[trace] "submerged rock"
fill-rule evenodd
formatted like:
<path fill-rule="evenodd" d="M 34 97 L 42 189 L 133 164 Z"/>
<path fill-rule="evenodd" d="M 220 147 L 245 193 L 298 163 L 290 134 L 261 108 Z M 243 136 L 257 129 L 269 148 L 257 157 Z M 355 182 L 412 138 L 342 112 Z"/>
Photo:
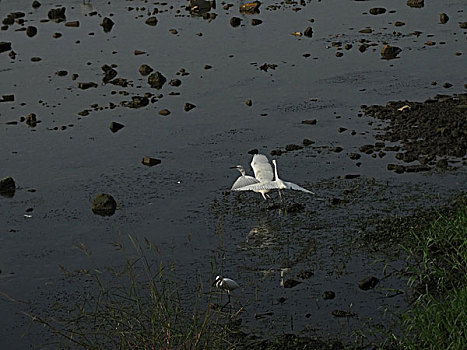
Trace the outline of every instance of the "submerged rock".
<path fill-rule="evenodd" d="M 4 41 L 0 42 L 0 53 L 7 51 L 10 51 L 11 49 L 11 42 L 2 42 Z"/>
<path fill-rule="evenodd" d="M 114 23 L 110 18 L 106 17 L 105 17 L 100 25 L 101 26 L 103 27 L 104 32 L 108 33 L 109 32 L 112 30 Z"/>
<path fill-rule="evenodd" d="M 6 176 L 0 180 L 0 195 L 2 195 L 6 197 L 13 197 L 14 194 L 16 189 L 16 185 L 14 179 L 10 176 Z"/>
<path fill-rule="evenodd" d="M 106 64 L 101 67 L 101 68 L 105 74 L 102 80 L 105 84 L 109 82 L 118 75 L 117 71 L 110 66 Z"/>
<path fill-rule="evenodd" d="M 65 14 L 66 8 L 64 7 L 59 7 L 61 8 L 56 8 L 49 10 L 48 14 L 48 18 L 57 22 L 60 22 L 66 20 L 66 18 Z"/>
<path fill-rule="evenodd" d="M 385 8 L 371 8 L 369 11 L 370 14 L 375 15 L 383 14 L 387 11 L 386 10 Z"/>
<path fill-rule="evenodd" d="M 139 67 L 139 71 L 141 75 L 146 76 L 150 74 L 153 70 L 149 65 L 145 64 L 144 64 Z"/>
<path fill-rule="evenodd" d="M 113 133 L 115 133 L 125 127 L 124 126 L 124 125 L 117 122 L 111 122 L 109 128 Z"/>
<path fill-rule="evenodd" d="M 161 163 L 161 161 L 162 160 L 149 157 L 143 157 L 142 162 L 142 164 L 149 166 L 153 166 Z"/>
<path fill-rule="evenodd" d="M 187 112 L 196 107 L 195 105 L 188 102 L 186 102 L 184 106 L 184 110 Z"/>
<path fill-rule="evenodd" d="M 373 276 L 369 276 L 359 281 L 358 284 L 359 288 L 363 290 L 368 290 L 373 288 L 378 284 L 379 280 L 379 279 Z"/>
<path fill-rule="evenodd" d="M 157 18 L 153 16 L 154 17 L 150 17 L 144 22 L 148 25 L 152 26 L 156 26 L 158 22 Z"/>
<path fill-rule="evenodd" d="M 26 33 L 28 37 L 32 37 L 36 35 L 37 33 L 37 28 L 33 26 L 28 26 L 26 29 Z"/>
<path fill-rule="evenodd" d="M 94 214 L 100 215 L 103 216 L 110 216 L 114 214 L 116 209 L 117 204 L 115 200 L 111 195 L 103 193 L 99 193 L 101 194 L 96 195 L 92 202 L 91 208 Z"/>
<path fill-rule="evenodd" d="M 441 13 L 440 16 L 440 23 L 444 24 L 448 22 L 449 18 L 449 16 L 445 13 Z"/>
<path fill-rule="evenodd" d="M 383 59 L 392 59 L 397 58 L 397 55 L 402 51 L 399 47 L 387 45 L 384 45 L 381 51 L 381 55 Z"/>
<path fill-rule="evenodd" d="M 152 73 L 148 78 L 148 83 L 152 88 L 161 89 L 167 79 L 159 72 L 154 72 L 156 73 Z"/>
<path fill-rule="evenodd" d="M 133 96 L 132 99 L 132 101 L 124 103 L 122 104 L 125 105 L 126 107 L 133 108 L 140 108 L 148 105 L 149 104 L 149 100 L 147 97 L 143 96 Z"/>
<path fill-rule="evenodd" d="M 407 2 L 407 6 L 415 8 L 420 8 L 424 7 L 424 0 L 408 0 Z"/>
<path fill-rule="evenodd" d="M 232 27 L 236 27 L 240 25 L 242 20 L 243 19 L 241 19 L 237 17 L 232 17 L 230 20 L 230 24 Z"/>

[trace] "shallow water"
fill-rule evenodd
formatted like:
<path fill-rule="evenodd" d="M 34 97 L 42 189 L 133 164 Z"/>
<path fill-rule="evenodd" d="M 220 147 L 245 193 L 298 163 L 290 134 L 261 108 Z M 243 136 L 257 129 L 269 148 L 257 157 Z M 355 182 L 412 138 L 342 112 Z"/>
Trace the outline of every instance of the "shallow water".
<path fill-rule="evenodd" d="M 457 24 L 465 19 L 463 1 L 427 2 L 423 9 L 411 9 L 402 2 L 333 1 L 309 2 L 304 6 L 284 5 L 272 12 L 264 2 L 258 15 L 243 15 L 238 13 L 238 1 L 227 11 L 217 4 L 217 18 L 211 21 L 191 16 L 182 8 L 186 1 L 174 1 L 167 5 L 154 5 L 140 1 L 82 2 L 77 0 L 65 3 L 67 21 L 80 20 L 79 28 L 65 27 L 63 23 L 40 22 L 57 3 L 45 0 L 37 11 L 31 8 L 30 1 L 0 1 L 0 15 L 24 10 L 26 24 L 38 27 L 38 35 L 29 39 L 18 23 L 1 32 L 1 41 L 10 41 L 17 56 L 12 60 L 6 52 L 0 54 L 0 95 L 15 94 L 15 102 L 0 102 L 0 177 L 11 175 L 19 186 L 13 198 L 0 197 L 0 291 L 16 299 L 32 302 L 39 311 L 60 286 L 59 264 L 72 269 L 87 266 L 88 260 L 75 246 L 80 243 L 89 247 L 97 265 L 119 264 L 110 243 L 129 234 L 154 241 L 167 261 L 175 261 L 182 278 L 195 272 L 205 277 L 206 284 L 218 272 L 237 280 L 244 290 L 238 302 L 249 303 L 243 316 L 245 324 L 265 334 L 318 329 L 317 334 L 351 334 L 371 317 L 384 324 L 388 316 L 378 308 L 386 304 L 395 311 L 406 304 L 405 295 L 385 299 L 385 288 L 404 288 L 405 282 L 393 277 L 383 280 L 376 290 L 361 292 L 355 282 L 371 274 L 382 278 L 382 264 L 371 264 L 377 257 L 363 250 L 355 251 L 349 243 L 357 234 L 353 220 L 398 208 L 402 213 L 416 206 L 427 206 L 465 187 L 465 171 L 447 175 L 397 174 L 386 171 L 386 164 L 395 161 L 392 153 L 379 160 L 362 154 L 360 168 L 347 156 L 361 145 L 374 142 L 376 122 L 358 115 L 360 105 L 383 104 L 390 100 L 424 100 L 439 93 L 458 93 L 465 90 L 465 32 Z M 300 144 L 304 138 L 315 140 L 315 145 L 279 156 L 280 176 L 315 191 L 323 198 L 341 197 L 350 192 L 348 204 L 333 206 L 299 193 L 286 193 L 287 200 L 302 203 L 306 210 L 293 215 L 268 210 L 257 193 L 225 194 L 239 174 L 229 166 L 251 163 L 248 151 L 255 148 L 265 154 L 289 144 Z M 0 324 L 2 346 L 20 348 L 43 341 L 41 333 L 20 337 L 28 328 L 21 307 L 1 297 L 2 320 Z M 91 200 L 99 191 L 113 194 L 120 206 L 113 217 L 94 216 L 90 209 Z M 146 63 L 170 79 L 179 78 L 183 85 L 152 90 L 137 69 Z M 126 88 L 101 83 L 103 64 L 117 64 L 118 76 L 133 82 Z M 285 268 L 291 279 L 302 271 L 313 271 L 313 275 L 291 290 L 280 287 L 280 270 Z M 148 93 L 165 95 L 144 108 L 134 109 L 120 106 L 120 102 Z M 379 57 L 384 41 L 403 49 L 397 60 L 384 60 Z M 331 310 L 350 308 L 359 315 L 358 319 L 341 320 L 332 317 Z M 33 112 L 41 122 L 32 129 L 24 123 L 5 124 Z M 145 24 L 147 9 L 168 10 L 157 14 L 158 23 L 154 28 Z M 140 163 L 143 155 L 161 159 L 162 164 L 149 168 Z M 110 33 L 104 33 L 99 24 L 109 15 L 116 24 Z M 332 41 L 353 44 L 339 59 Z M 313 38 L 291 36 L 291 32 L 302 31 L 308 26 L 313 27 Z M 376 16 L 363 13 L 376 6 L 386 7 L 389 12 Z M 77 82 L 95 81 L 99 87 L 86 90 L 77 89 Z M 378 44 L 361 53 L 358 49 L 360 38 Z M 126 126 L 114 135 L 108 128 L 111 121 L 118 121 Z M 324 301 L 320 295 L 327 289 L 337 292 L 334 301 Z M 243 18 L 242 26 L 233 29 L 228 22 L 233 15 Z M 337 177 L 350 173 L 361 175 L 361 179 L 343 181 Z M 442 11 L 451 17 L 447 24 L 438 24 Z M 182 111 L 185 101 L 197 105 L 191 112 Z M 259 70 L 263 63 L 278 64 L 276 69 Z M 275 314 L 258 320 L 253 315 L 271 311 Z M 157 113 L 164 107 L 172 112 L 166 118 Z M 368 25 L 373 29 L 372 35 L 358 32 Z M 251 17 L 263 20 L 261 25 L 251 26 Z M 317 125 L 300 124 L 307 119 L 317 119 Z M 328 149 L 340 145 L 344 150 L 338 154 Z M 81 117 L 76 113 L 89 108 L 90 115 Z M 60 77 L 54 72 L 68 70 L 68 76 Z M 34 55 L 43 58 L 39 63 L 29 61 Z M 404 21 L 406 26 L 394 27 L 394 21 Z M 60 39 L 51 38 L 56 31 L 64 34 Z M 175 75 L 183 67 L 190 75 Z M 287 299 L 283 305 L 276 303 L 279 296 Z M 245 106 L 245 99 L 253 99 L 252 107 Z M 442 88 L 444 81 L 454 85 L 449 89 Z M 437 42 L 433 47 L 424 44 L 429 40 Z M 210 271 L 214 259 L 218 271 Z M 134 56 L 135 49 L 147 53 Z M 416 31 L 422 32 L 419 37 L 410 34 Z M 348 128 L 339 134 L 338 127 Z M 168 32 L 175 27 L 177 35 Z"/>

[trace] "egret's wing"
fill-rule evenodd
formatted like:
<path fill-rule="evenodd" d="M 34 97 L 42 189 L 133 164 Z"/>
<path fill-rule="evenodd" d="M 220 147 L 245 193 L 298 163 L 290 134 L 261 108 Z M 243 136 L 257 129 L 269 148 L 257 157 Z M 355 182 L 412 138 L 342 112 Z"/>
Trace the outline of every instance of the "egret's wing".
<path fill-rule="evenodd" d="M 260 191 L 264 190 L 267 191 L 275 189 L 279 189 L 279 188 L 278 184 L 274 181 L 268 181 L 266 182 L 262 182 L 255 184 L 250 185 L 236 189 L 238 191 L 249 191 L 247 190 L 256 191 Z"/>
<path fill-rule="evenodd" d="M 251 166 L 254 172 L 255 177 L 258 181 L 262 182 L 267 181 L 273 181 L 274 177 L 274 175 L 272 167 L 268 159 L 265 155 L 259 154 L 255 154 L 251 163 Z"/>
<path fill-rule="evenodd" d="M 315 195 L 315 193 L 308 190 L 298 185 L 291 182 L 289 182 L 283 181 L 287 188 L 288 189 L 300 191 L 311 194 Z"/>
<path fill-rule="evenodd" d="M 226 289 L 231 290 L 235 289 L 240 287 L 237 282 L 229 278 L 224 278 L 223 281 L 224 286 L 226 286 Z"/>
<path fill-rule="evenodd" d="M 231 188 L 231 190 L 236 190 L 239 188 L 254 184 L 258 183 L 259 181 L 255 178 L 251 176 L 246 175 L 244 176 L 240 176 L 234 183 Z"/>

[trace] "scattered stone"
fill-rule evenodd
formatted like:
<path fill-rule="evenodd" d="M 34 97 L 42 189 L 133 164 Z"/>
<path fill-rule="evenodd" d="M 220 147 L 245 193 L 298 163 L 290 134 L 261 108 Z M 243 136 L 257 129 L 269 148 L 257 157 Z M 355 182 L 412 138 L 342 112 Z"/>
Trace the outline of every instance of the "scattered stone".
<path fill-rule="evenodd" d="M 161 161 L 162 160 L 149 157 L 143 157 L 142 161 L 142 165 L 143 164 L 147 166 L 153 166 L 161 163 Z"/>
<path fill-rule="evenodd" d="M 252 149 L 247 152 L 247 153 L 252 155 L 257 154 L 259 153 L 258 149 Z"/>
<path fill-rule="evenodd" d="M 55 21 L 56 22 L 60 22 L 66 20 L 66 18 L 65 14 L 66 8 L 64 7 L 60 7 L 62 8 L 56 8 L 49 10 L 48 14 L 48 18 Z"/>
<path fill-rule="evenodd" d="M 98 86 L 99 85 L 93 82 L 79 82 L 78 84 L 78 88 L 82 89 L 97 88 Z"/>
<path fill-rule="evenodd" d="M 133 96 L 131 101 L 125 104 L 124 105 L 129 108 L 140 108 L 148 105 L 149 104 L 149 100 L 147 97 L 143 96 Z"/>
<path fill-rule="evenodd" d="M 308 27 L 304 30 L 303 35 L 310 38 L 311 38 L 313 34 L 313 31 L 311 27 Z"/>
<path fill-rule="evenodd" d="M 400 27 L 405 25 L 405 23 L 401 21 L 397 21 L 393 24 L 397 27 Z"/>
<path fill-rule="evenodd" d="M 202 15 L 207 13 L 212 9 L 210 8 L 215 8 L 215 1 L 199 0 L 190 0 L 188 8 L 191 14 L 194 15 Z"/>
<path fill-rule="evenodd" d="M 139 71 L 141 75 L 146 76 L 150 74 L 153 70 L 149 65 L 145 64 L 144 64 L 139 67 Z"/>
<path fill-rule="evenodd" d="M 371 276 L 369 276 L 359 281 L 358 284 L 359 288 L 363 290 L 367 290 L 372 289 L 378 284 L 379 280 L 378 278 Z"/>
<path fill-rule="evenodd" d="M 114 214 L 116 209 L 117 204 L 115 200 L 111 195 L 103 193 L 99 193 L 101 194 L 96 195 L 92 202 L 91 208 L 94 214 L 100 215 L 103 216 L 110 216 Z"/>
<path fill-rule="evenodd" d="M 356 316 L 356 313 L 348 311 L 338 310 L 333 310 L 332 313 L 333 316 L 342 318 L 347 317 L 352 317 Z"/>
<path fill-rule="evenodd" d="M 255 26 L 261 24 L 263 21 L 259 19 L 251 19 L 251 25 Z"/>
<path fill-rule="evenodd" d="M 186 102 L 184 106 L 184 110 L 187 112 L 196 107 L 195 105 L 188 102 Z"/>
<path fill-rule="evenodd" d="M 467 29 L 467 22 L 459 22 L 459 27 L 462 29 Z"/>
<path fill-rule="evenodd" d="M 408 0 L 407 2 L 407 6 L 414 8 L 420 8 L 424 7 L 424 0 Z"/>
<path fill-rule="evenodd" d="M 32 7 L 35 9 L 39 8 L 41 5 L 41 3 L 39 1 L 35 0 L 32 2 Z"/>
<path fill-rule="evenodd" d="M 303 139 L 302 143 L 304 146 L 308 146 L 314 144 L 315 142 L 309 139 Z"/>
<path fill-rule="evenodd" d="M 169 31 L 170 33 L 175 35 L 179 33 L 178 32 L 177 30 L 172 28 L 173 29 L 169 29 Z"/>
<path fill-rule="evenodd" d="M 336 52 L 335 56 L 338 57 L 343 57 L 343 53 L 339 51 L 337 52 Z"/>
<path fill-rule="evenodd" d="M 31 57 L 31 62 L 38 62 L 42 60 L 42 58 L 40 57 L 34 56 L 36 57 Z"/>
<path fill-rule="evenodd" d="M 315 119 L 311 119 L 313 120 L 303 120 L 302 119 L 301 124 L 313 125 L 316 125 L 317 124 L 317 120 Z"/>
<path fill-rule="evenodd" d="M 101 68 L 105 74 L 102 80 L 103 80 L 104 85 L 105 84 L 109 82 L 114 78 L 116 77 L 118 73 L 117 72 L 115 69 L 110 66 L 106 64 L 101 67 Z"/>
<path fill-rule="evenodd" d="M 392 59 L 397 58 L 397 55 L 402 51 L 399 47 L 387 45 L 384 45 L 381 51 L 381 55 L 383 59 Z"/>
<path fill-rule="evenodd" d="M 332 152 L 339 153 L 343 151 L 343 148 L 339 146 L 335 146 L 337 147 L 333 147 L 329 149 Z"/>
<path fill-rule="evenodd" d="M 158 71 L 156 72 L 151 74 L 148 78 L 148 83 L 152 88 L 161 89 L 165 82 L 166 82 L 166 78 L 159 72 Z"/>
<path fill-rule="evenodd" d="M 349 156 L 349 158 L 353 160 L 357 160 L 361 158 L 361 155 L 357 153 L 350 153 Z"/>
<path fill-rule="evenodd" d="M 33 113 L 29 113 L 26 117 L 26 119 L 25 120 L 27 125 L 31 127 L 35 127 L 36 126 L 38 122 L 35 114 Z"/>
<path fill-rule="evenodd" d="M 259 69 L 264 71 L 267 72 L 269 68 L 274 70 L 277 68 L 277 64 L 273 64 L 265 63 L 259 67 Z"/>
<path fill-rule="evenodd" d="M 204 67 L 205 70 L 208 70 L 212 68 L 212 66 L 208 64 L 207 63 Z"/>
<path fill-rule="evenodd" d="M 28 26 L 26 29 L 26 33 L 28 37 L 34 37 L 37 33 L 37 28 L 33 26 Z"/>
<path fill-rule="evenodd" d="M 387 11 L 386 10 L 385 8 L 371 8 L 369 11 L 369 13 L 373 15 L 378 15 L 383 14 Z"/>
<path fill-rule="evenodd" d="M 362 53 L 366 51 L 366 49 L 370 46 L 366 44 L 361 44 L 363 45 L 360 45 L 358 49 L 359 49 L 360 53 L 361 51 Z"/>
<path fill-rule="evenodd" d="M 245 102 L 246 105 L 250 107 L 252 106 L 252 100 L 251 99 L 247 99 Z"/>
<path fill-rule="evenodd" d="M 114 23 L 110 18 L 106 17 L 105 16 L 100 26 L 102 26 L 105 33 L 107 33 L 111 31 L 114 25 Z"/>
<path fill-rule="evenodd" d="M 323 294 L 323 299 L 326 300 L 330 300 L 335 298 L 335 292 L 331 291 L 324 291 Z"/>
<path fill-rule="evenodd" d="M 117 122 L 112 121 L 110 124 L 109 129 L 114 133 L 115 133 L 122 129 L 123 127 L 124 129 L 124 125 Z"/>
<path fill-rule="evenodd" d="M 368 34 L 372 33 L 372 29 L 370 28 L 363 28 L 365 29 L 361 29 L 359 32 L 359 33 Z"/>
<path fill-rule="evenodd" d="M 453 86 L 451 83 L 447 82 L 446 81 L 443 85 L 444 88 L 449 88 Z"/>
<path fill-rule="evenodd" d="M 302 282 L 292 279 L 286 279 L 288 280 L 284 281 L 283 286 L 285 288 L 292 288 L 302 283 Z"/>
<path fill-rule="evenodd" d="M 53 34 L 52 37 L 56 39 L 61 37 L 62 35 L 63 34 L 57 32 Z"/>
<path fill-rule="evenodd" d="M 159 111 L 158 114 L 163 116 L 167 116 L 170 115 L 170 111 L 167 109 L 163 109 Z"/>
<path fill-rule="evenodd" d="M 441 13 L 440 16 L 440 23 L 444 24 L 448 22 L 449 18 L 449 16 L 445 13 Z"/>
<path fill-rule="evenodd" d="M 150 17 L 144 22 L 148 25 L 152 26 L 156 26 L 158 22 L 157 18 L 155 17 Z"/>
<path fill-rule="evenodd" d="M 11 42 L 2 42 L 4 41 L 0 42 L 0 53 L 7 52 L 5 51 L 10 51 L 11 49 Z"/>
<path fill-rule="evenodd" d="M 242 19 L 241 19 L 237 17 L 232 17 L 230 20 L 230 25 L 233 27 L 238 27 L 241 23 Z"/>
<path fill-rule="evenodd" d="M 303 147 L 299 145 L 293 144 L 288 144 L 287 146 L 286 144 L 285 150 L 288 151 L 293 151 L 302 149 Z"/>
<path fill-rule="evenodd" d="M 134 50 L 134 55 L 142 55 L 146 53 L 145 51 L 138 50 Z"/>
<path fill-rule="evenodd" d="M 79 21 L 69 21 L 71 22 L 66 22 L 65 25 L 67 27 L 79 27 L 80 23 L 79 25 Z"/>
<path fill-rule="evenodd" d="M 347 130 L 347 128 L 343 127 L 339 127 L 338 130 L 339 133 L 341 133 Z"/>
<path fill-rule="evenodd" d="M 282 150 L 278 149 L 274 149 L 276 150 L 273 150 L 269 153 L 273 156 L 280 156 L 282 154 Z"/>
<path fill-rule="evenodd" d="M 13 95 L 3 95 L 1 100 L 0 98 L 0 102 L 14 102 L 15 98 L 15 96 Z"/>
<path fill-rule="evenodd" d="M 68 72 L 65 70 L 59 70 L 61 71 L 57 71 L 55 74 L 58 76 L 62 77 L 68 75 Z"/>
<path fill-rule="evenodd" d="M 255 1 L 255 2 L 248 3 L 240 5 L 240 7 L 239 9 L 241 13 L 248 14 L 255 14 L 259 13 L 259 8 L 261 4 L 259 1 Z"/>
<path fill-rule="evenodd" d="M 181 80 L 177 79 L 172 79 L 169 83 L 170 86 L 178 87 L 179 86 L 182 84 Z"/>
<path fill-rule="evenodd" d="M 14 194 L 16 189 L 16 185 L 14 179 L 10 176 L 6 176 L 0 180 L 0 195 L 2 195 L 6 197 L 13 197 Z"/>
<path fill-rule="evenodd" d="M 346 179 L 354 179 L 360 177 L 360 174 L 346 174 L 341 178 Z"/>

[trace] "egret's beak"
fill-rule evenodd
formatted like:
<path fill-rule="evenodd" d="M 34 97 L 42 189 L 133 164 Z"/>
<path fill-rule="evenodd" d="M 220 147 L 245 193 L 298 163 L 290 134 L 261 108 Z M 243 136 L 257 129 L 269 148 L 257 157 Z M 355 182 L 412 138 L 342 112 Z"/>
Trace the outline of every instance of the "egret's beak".
<path fill-rule="evenodd" d="M 235 166 L 231 167 L 228 168 L 232 169 L 236 169 L 237 167 L 238 166 Z"/>

